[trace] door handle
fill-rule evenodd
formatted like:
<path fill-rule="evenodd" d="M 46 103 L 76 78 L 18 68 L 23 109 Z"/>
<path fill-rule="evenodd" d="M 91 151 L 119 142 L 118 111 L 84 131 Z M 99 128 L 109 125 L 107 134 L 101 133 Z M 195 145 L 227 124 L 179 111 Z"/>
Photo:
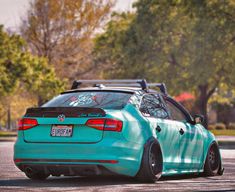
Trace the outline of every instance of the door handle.
<path fill-rule="evenodd" d="M 180 128 L 179 132 L 182 136 L 184 134 L 184 130 L 181 128 Z"/>
<path fill-rule="evenodd" d="M 161 127 L 159 126 L 157 126 L 156 129 L 157 132 L 161 132 Z"/>

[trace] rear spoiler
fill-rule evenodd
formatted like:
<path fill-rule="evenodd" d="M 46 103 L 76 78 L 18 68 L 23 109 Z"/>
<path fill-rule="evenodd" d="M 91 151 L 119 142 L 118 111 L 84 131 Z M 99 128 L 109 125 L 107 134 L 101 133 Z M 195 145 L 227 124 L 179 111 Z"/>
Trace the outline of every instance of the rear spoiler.
<path fill-rule="evenodd" d="M 96 108 L 78 107 L 39 107 L 37 108 L 28 108 L 26 111 L 25 117 L 57 117 L 62 114 L 66 117 L 104 117 L 106 114 L 104 110 L 100 108 Z"/>
<path fill-rule="evenodd" d="M 151 87 L 155 87 L 160 89 L 160 90 L 163 94 L 167 94 L 167 89 L 165 84 L 163 83 L 146 83 L 148 82 L 144 79 L 116 79 L 112 80 L 75 80 L 72 85 L 71 90 L 80 88 L 83 84 L 89 84 L 93 86 L 94 87 L 101 87 L 99 88 L 106 87 L 139 87 L 143 90 L 147 92 L 148 92 L 149 88 Z"/>

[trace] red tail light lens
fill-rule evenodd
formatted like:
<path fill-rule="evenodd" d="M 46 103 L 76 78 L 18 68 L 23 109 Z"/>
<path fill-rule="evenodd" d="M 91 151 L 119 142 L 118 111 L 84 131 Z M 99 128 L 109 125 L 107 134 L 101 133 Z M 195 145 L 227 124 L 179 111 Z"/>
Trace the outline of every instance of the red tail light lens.
<path fill-rule="evenodd" d="M 18 130 L 25 130 L 29 129 L 38 125 L 38 123 L 36 119 L 24 118 L 22 119 L 20 119 L 18 125 Z"/>
<path fill-rule="evenodd" d="M 122 121 L 114 119 L 89 119 L 86 123 L 87 126 L 100 130 L 109 131 L 113 131 L 120 132 L 122 131 L 122 127 L 123 125 Z"/>
<path fill-rule="evenodd" d="M 86 122 L 86 126 L 88 126 L 94 128 L 98 130 L 103 130 L 105 123 L 105 119 L 90 119 Z"/>
<path fill-rule="evenodd" d="M 122 128 L 122 121 L 113 119 L 106 119 L 104 129 L 106 131 L 112 131 L 121 132 Z"/>

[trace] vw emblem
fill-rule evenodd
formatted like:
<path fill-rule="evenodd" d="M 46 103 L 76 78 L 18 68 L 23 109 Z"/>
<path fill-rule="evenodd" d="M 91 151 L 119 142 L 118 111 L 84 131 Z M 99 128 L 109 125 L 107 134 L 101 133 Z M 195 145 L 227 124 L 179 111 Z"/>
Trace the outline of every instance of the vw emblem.
<path fill-rule="evenodd" d="M 57 115 L 59 116 L 57 117 L 60 122 L 63 122 L 65 119 L 65 115 L 63 114 L 59 114 L 61 115 Z"/>

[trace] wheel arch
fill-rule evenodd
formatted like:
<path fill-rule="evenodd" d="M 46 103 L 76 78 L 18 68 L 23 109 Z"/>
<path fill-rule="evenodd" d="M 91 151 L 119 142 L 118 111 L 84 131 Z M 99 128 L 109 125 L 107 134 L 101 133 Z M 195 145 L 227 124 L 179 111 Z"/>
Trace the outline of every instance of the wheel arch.
<path fill-rule="evenodd" d="M 217 148 L 220 155 L 218 143 L 217 144 L 216 140 L 213 140 L 206 146 L 204 155 L 203 160 L 203 168 L 204 168 L 205 163 L 208 152 L 212 145 L 216 145 Z M 221 159 L 221 156 L 220 157 Z"/>
<path fill-rule="evenodd" d="M 162 171 L 164 166 L 163 163 L 163 155 L 160 143 L 159 142 L 157 139 L 158 138 L 156 138 L 152 136 L 153 137 L 151 137 L 145 142 L 142 155 L 141 159 L 141 161 L 144 153 L 144 150 L 147 150 L 149 147 L 150 146 L 154 144 L 159 150 L 160 152 L 162 164 Z"/>
<path fill-rule="evenodd" d="M 154 182 L 160 178 L 162 174 L 163 170 L 163 157 L 160 145 L 156 138 L 152 137 L 150 137 L 143 146 L 143 154 L 141 160 L 141 165 L 135 177 L 140 181 L 143 182 Z M 156 163 L 158 163 L 153 165 L 152 158 L 153 158 L 151 154 L 153 154 L 155 155 L 154 162 Z"/>
<path fill-rule="evenodd" d="M 215 145 L 217 149 L 218 155 L 219 153 L 220 163 L 220 167 L 218 173 L 220 175 L 222 175 L 224 171 L 224 169 L 222 165 L 222 157 L 220 151 L 218 142 L 216 140 L 212 140 L 206 148 L 206 152 L 204 156 L 203 163 L 203 167 L 202 167 L 204 171 L 204 167 L 205 165 L 208 152 L 212 145 Z"/>
<path fill-rule="evenodd" d="M 150 143 L 155 142 L 156 144 L 156 146 L 157 144 L 161 152 L 162 153 L 161 147 L 159 142 L 158 139 L 152 136 L 151 138 L 150 136 L 149 140 L 148 138 L 144 145 L 144 150 Z M 161 155 L 162 155 L 163 154 L 161 154 Z"/>

